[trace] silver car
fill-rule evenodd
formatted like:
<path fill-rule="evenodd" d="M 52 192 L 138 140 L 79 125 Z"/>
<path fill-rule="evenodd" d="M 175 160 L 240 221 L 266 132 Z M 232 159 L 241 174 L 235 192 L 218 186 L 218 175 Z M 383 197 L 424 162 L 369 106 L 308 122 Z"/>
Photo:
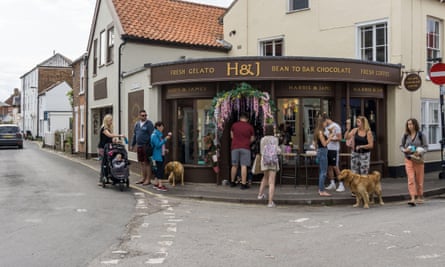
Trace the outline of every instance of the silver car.
<path fill-rule="evenodd" d="M 21 132 L 20 133 L 20 129 L 17 125 L 11 124 L 0 124 L 0 146 L 12 146 L 17 147 L 20 149 L 24 148 L 23 147 L 23 136 Z"/>

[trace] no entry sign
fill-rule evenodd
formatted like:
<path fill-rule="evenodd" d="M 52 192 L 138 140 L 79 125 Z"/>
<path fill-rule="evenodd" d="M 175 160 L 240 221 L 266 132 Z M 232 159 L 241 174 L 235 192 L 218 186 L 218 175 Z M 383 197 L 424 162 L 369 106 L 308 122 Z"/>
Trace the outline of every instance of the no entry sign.
<path fill-rule="evenodd" d="M 432 82 L 438 85 L 442 85 L 445 84 L 445 64 L 443 63 L 437 63 L 431 67 L 430 74 L 430 78 Z"/>

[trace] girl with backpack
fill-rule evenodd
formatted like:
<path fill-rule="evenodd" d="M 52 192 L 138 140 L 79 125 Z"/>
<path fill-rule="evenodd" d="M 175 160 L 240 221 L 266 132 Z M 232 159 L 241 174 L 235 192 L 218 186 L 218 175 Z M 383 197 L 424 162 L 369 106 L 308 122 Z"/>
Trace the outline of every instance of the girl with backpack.
<path fill-rule="evenodd" d="M 261 165 L 261 170 L 264 174 L 261 182 L 258 195 L 258 199 L 266 199 L 266 195 L 264 193 L 265 188 L 268 183 L 269 186 L 268 207 L 275 207 L 273 200 L 275 189 L 275 181 L 276 175 L 279 170 L 279 163 L 278 156 L 281 152 L 278 138 L 274 136 L 274 132 L 273 125 L 267 125 L 265 131 L 265 136 L 261 139 L 260 143 Z"/>
<path fill-rule="evenodd" d="M 405 169 L 408 180 L 408 188 L 411 198 L 408 203 L 411 207 L 424 202 L 423 194 L 424 172 L 423 154 L 427 151 L 428 145 L 425 135 L 420 130 L 419 124 L 417 120 L 413 118 L 409 118 L 406 123 L 404 137 L 403 135 L 400 147 L 405 156 Z"/>

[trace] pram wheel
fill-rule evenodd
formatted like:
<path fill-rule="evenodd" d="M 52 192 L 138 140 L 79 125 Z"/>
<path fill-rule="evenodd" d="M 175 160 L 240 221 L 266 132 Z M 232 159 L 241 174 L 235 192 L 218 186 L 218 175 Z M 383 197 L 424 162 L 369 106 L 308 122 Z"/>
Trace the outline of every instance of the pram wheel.
<path fill-rule="evenodd" d="M 123 183 L 119 183 L 119 188 L 122 193 L 124 189 L 124 184 Z"/>
<path fill-rule="evenodd" d="M 106 186 L 107 179 L 104 177 L 102 177 L 102 187 L 105 188 Z"/>
<path fill-rule="evenodd" d="M 129 179 L 127 179 L 126 182 L 126 187 L 129 188 Z"/>

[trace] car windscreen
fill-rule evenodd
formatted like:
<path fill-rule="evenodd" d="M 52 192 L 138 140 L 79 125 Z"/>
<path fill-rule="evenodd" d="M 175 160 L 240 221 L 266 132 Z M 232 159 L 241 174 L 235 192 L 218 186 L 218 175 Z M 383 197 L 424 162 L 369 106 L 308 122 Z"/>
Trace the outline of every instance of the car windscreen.
<path fill-rule="evenodd" d="M 0 125 L 0 134 L 3 133 L 7 133 L 12 134 L 10 133 L 15 133 L 19 132 L 19 131 L 18 127 L 12 126 L 5 126 L 1 127 Z"/>

